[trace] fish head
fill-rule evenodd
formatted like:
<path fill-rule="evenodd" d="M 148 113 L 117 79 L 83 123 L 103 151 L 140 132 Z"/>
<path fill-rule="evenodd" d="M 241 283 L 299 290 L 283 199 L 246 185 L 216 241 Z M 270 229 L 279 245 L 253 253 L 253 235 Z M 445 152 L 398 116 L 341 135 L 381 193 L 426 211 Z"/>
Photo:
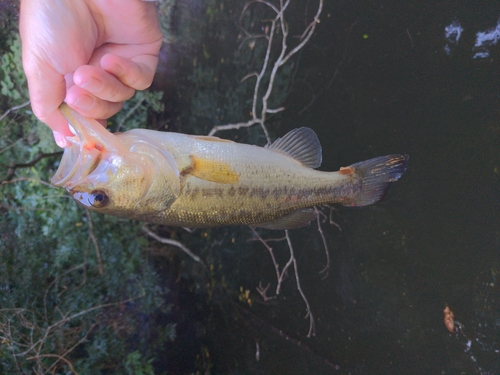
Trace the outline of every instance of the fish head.
<path fill-rule="evenodd" d="M 95 120 L 85 118 L 63 103 L 61 110 L 68 121 L 74 136 L 66 138 L 73 144 L 65 149 L 58 169 L 51 181 L 53 185 L 64 187 L 76 201 L 89 209 L 103 213 L 123 217 L 140 219 L 155 215 L 169 207 L 179 194 L 180 190 L 179 172 L 171 155 L 135 135 L 128 133 L 112 134 Z"/>

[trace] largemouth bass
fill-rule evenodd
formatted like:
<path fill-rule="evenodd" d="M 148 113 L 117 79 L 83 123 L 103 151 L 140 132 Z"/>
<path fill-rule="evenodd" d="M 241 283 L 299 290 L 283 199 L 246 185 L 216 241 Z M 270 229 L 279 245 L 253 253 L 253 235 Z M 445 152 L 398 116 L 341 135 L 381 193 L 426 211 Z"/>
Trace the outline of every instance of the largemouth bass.
<path fill-rule="evenodd" d="M 347 206 L 362 206 L 374 203 L 382 199 L 390 183 L 398 180 L 407 168 L 408 156 L 399 154 L 379 157 L 352 165 L 335 172 L 324 172 L 315 170 L 321 163 L 321 147 L 315 132 L 308 128 L 295 129 L 266 147 L 242 144 L 214 137 L 189 135 L 140 129 L 135 129 L 124 133 L 112 134 L 96 121 L 83 117 L 64 104 L 61 109 L 74 130 L 75 135 L 67 138 L 73 145 L 65 149 L 60 165 L 51 183 L 64 187 L 76 201 L 88 208 L 98 212 L 148 222 L 187 227 L 208 227 L 228 225 L 248 225 L 276 229 L 288 229 L 307 225 L 316 215 L 312 206 L 337 203 Z"/>

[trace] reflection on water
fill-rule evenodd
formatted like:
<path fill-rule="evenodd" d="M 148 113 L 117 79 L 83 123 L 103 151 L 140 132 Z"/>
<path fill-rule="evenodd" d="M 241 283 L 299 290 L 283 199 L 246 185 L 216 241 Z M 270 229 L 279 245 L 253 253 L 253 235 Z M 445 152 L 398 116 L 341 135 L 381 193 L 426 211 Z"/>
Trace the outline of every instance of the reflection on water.
<path fill-rule="evenodd" d="M 445 27 L 445 37 L 449 43 L 445 44 L 444 50 L 448 55 L 451 53 L 452 45 L 457 45 L 460 39 L 463 29 L 459 22 L 455 19 L 451 24 Z"/>
<path fill-rule="evenodd" d="M 481 32 L 476 32 L 476 41 L 473 49 L 477 51 L 473 58 L 485 58 L 490 56 L 489 48 L 496 45 L 500 39 L 500 20 L 496 26 L 496 27 L 487 31 Z"/>
<path fill-rule="evenodd" d="M 475 59 L 490 58 L 490 48 L 495 46 L 500 40 L 500 19 L 496 25 L 497 26 L 486 31 L 480 31 L 476 32 L 476 37 L 472 51 L 474 52 L 473 57 Z M 453 20 L 449 25 L 445 27 L 445 39 L 449 42 L 445 44 L 444 49 L 445 53 L 449 55 L 458 44 L 464 30 L 461 24 L 458 20 Z"/>

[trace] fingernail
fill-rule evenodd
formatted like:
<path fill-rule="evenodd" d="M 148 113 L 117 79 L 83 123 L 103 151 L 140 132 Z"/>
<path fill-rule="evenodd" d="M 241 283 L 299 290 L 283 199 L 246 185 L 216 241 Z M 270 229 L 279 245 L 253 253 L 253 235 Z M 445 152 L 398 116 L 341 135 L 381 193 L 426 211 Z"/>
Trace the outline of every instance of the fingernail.
<path fill-rule="evenodd" d="M 90 78 L 88 81 L 83 84 L 80 84 L 79 86 L 86 89 L 87 90 L 95 93 L 100 92 L 103 88 L 103 83 L 99 80 L 94 78 Z"/>
<path fill-rule="evenodd" d="M 61 134 L 55 131 L 53 131 L 53 136 L 56 143 L 59 147 L 63 148 L 67 146 L 67 141 L 65 137 Z"/>
<path fill-rule="evenodd" d="M 94 106 L 95 102 L 94 98 L 91 97 L 86 95 L 83 95 L 73 104 L 74 106 L 84 110 L 89 110 Z"/>

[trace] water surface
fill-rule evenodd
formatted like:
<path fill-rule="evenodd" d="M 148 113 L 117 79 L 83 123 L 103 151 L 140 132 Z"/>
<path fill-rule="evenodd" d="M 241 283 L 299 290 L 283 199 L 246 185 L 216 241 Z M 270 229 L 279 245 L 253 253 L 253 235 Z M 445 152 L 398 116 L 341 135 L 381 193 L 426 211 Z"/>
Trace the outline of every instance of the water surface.
<path fill-rule="evenodd" d="M 217 271 L 214 279 L 223 280 L 212 296 L 198 295 L 206 315 L 193 319 L 203 327 L 194 333 L 181 325 L 175 353 L 181 353 L 192 337 L 200 346 L 185 354 L 187 365 L 179 365 L 179 371 L 193 371 L 193 361 L 203 368 L 200 356 L 195 361 L 191 352 L 205 348 L 212 373 L 289 374 L 500 374 L 500 342 L 499 289 L 496 278 L 499 268 L 500 86 L 499 3 L 494 1 L 412 1 L 327 1 L 314 37 L 296 61 L 284 102 L 286 110 L 268 121 L 273 136 L 281 136 L 294 127 L 307 126 L 316 131 L 323 145 L 323 170 L 331 170 L 390 152 L 410 154 L 410 167 L 402 179 L 393 186 L 384 202 L 370 207 L 355 209 L 339 207 L 331 215 L 340 228 L 325 224 L 331 262 L 327 278 L 318 272 L 326 265 L 321 239 L 314 226 L 291 232 L 303 287 L 316 320 L 316 336 L 307 339 L 308 321 L 303 319 L 306 310 L 290 274 L 280 298 L 265 303 L 255 291 L 260 281 L 275 283 L 273 267 L 265 247 L 253 240 L 250 229 L 221 229 L 210 232 L 213 246 L 206 250 Z M 181 37 L 167 49 L 165 62 L 160 71 L 166 75 L 156 86 L 168 85 L 173 129 L 204 134 L 214 125 L 247 120 L 249 103 L 240 99 L 250 87 L 234 89 L 248 67 L 228 64 L 225 71 L 221 59 L 238 61 L 236 15 L 243 5 L 225 5 L 226 21 L 214 25 L 204 20 L 197 29 L 190 20 L 209 16 L 208 7 L 189 1 L 177 8 L 175 30 Z M 247 142 L 265 142 L 259 129 L 220 133 Z M 461 325 L 452 334 L 443 324 L 443 309 L 448 305 Z M 250 290 L 252 305 L 237 299 L 237 289 Z M 194 302 L 182 305 L 186 315 L 199 309 Z M 304 18 L 304 7 L 291 16 L 293 20 Z M 287 259 L 285 249 L 279 255 L 282 266 Z M 317 3 L 307 1 L 309 15 Z M 262 231 L 263 237 L 283 236 Z M 187 82 L 184 75 L 199 78 Z M 215 78 L 216 84 L 202 85 Z"/>

